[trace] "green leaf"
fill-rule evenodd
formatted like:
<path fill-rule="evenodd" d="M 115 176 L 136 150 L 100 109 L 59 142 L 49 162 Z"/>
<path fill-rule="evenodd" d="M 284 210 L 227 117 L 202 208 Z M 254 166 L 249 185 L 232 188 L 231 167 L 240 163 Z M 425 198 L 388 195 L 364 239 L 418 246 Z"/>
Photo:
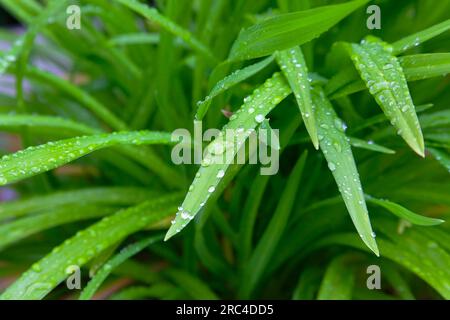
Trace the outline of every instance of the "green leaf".
<path fill-rule="evenodd" d="M 0 250 L 20 240 L 44 230 L 72 222 L 102 217 L 112 213 L 118 209 L 110 207 L 106 207 L 95 205 L 71 205 L 71 206 L 54 209 L 48 212 L 34 216 L 26 217 L 0 226 Z"/>
<path fill-rule="evenodd" d="M 63 191 L 55 192 L 49 195 L 37 196 L 26 199 L 22 199 L 14 201 L 0 203 L 0 220 L 28 215 L 53 209 L 63 206 L 73 206 L 79 204 L 79 199 L 83 199 L 83 205 L 113 206 L 120 206 L 133 205 L 155 196 L 159 193 L 142 188 L 134 187 L 97 187 L 95 188 L 86 188 L 77 190 Z"/>
<path fill-rule="evenodd" d="M 424 157 L 424 144 L 422 132 L 402 69 L 397 58 L 392 55 L 390 47 L 386 44 L 369 38 L 368 40 L 364 40 L 361 45 L 357 44 L 352 44 L 348 46 L 350 52 L 351 58 L 370 92 L 374 97 L 393 126 L 397 129 L 399 134 L 417 154 Z"/>
<path fill-rule="evenodd" d="M 169 300 L 171 298 L 168 298 L 172 293 L 177 291 L 177 288 L 169 284 L 165 283 L 159 283 L 149 287 L 137 286 L 128 287 L 115 294 L 110 297 L 110 300 L 142 300 L 151 298 L 155 298 L 164 300 L 165 299 Z"/>
<path fill-rule="evenodd" d="M 87 134 L 92 134 L 99 133 L 99 130 L 89 127 L 81 123 L 77 122 L 67 119 L 59 117 L 50 116 L 32 115 L 6 115 L 0 114 L 0 128 L 8 128 L 27 127 L 31 130 L 35 128 L 43 128 L 50 129 L 56 132 L 64 133 Z"/>
<path fill-rule="evenodd" d="M 104 281 L 113 270 L 125 261 L 135 255 L 141 251 L 145 248 L 154 243 L 163 239 L 162 235 L 158 236 L 153 236 L 130 245 L 121 250 L 121 251 L 103 265 L 83 290 L 80 295 L 79 300 L 90 300 L 94 295 Z"/>
<path fill-rule="evenodd" d="M 165 272 L 169 278 L 171 278 L 177 285 L 179 287 L 183 288 L 191 297 L 195 299 L 206 300 L 217 300 L 218 298 L 214 292 L 209 288 L 207 284 L 204 283 L 199 279 L 184 271 L 175 269 L 170 269 Z"/>
<path fill-rule="evenodd" d="M 444 76 L 450 73 L 450 53 L 433 53 L 429 54 L 421 54 L 404 56 L 399 58 L 400 64 L 404 71 L 405 75 L 407 81 L 413 81 L 431 78 L 433 77 Z"/>
<path fill-rule="evenodd" d="M 311 266 L 313 267 L 308 267 L 303 270 L 300 276 L 296 287 L 293 293 L 292 300 L 314 300 L 319 289 L 321 277 L 322 277 L 322 271 L 316 266 Z"/>
<path fill-rule="evenodd" d="M 307 130 L 311 138 L 312 143 L 317 150 L 319 148 L 319 144 L 317 136 L 317 130 L 316 126 L 314 106 L 311 99 L 310 90 L 310 82 L 308 76 L 308 71 L 302 51 L 299 47 L 295 47 L 288 50 L 281 51 L 276 53 L 277 61 L 283 73 L 286 77 L 294 94 Z"/>
<path fill-rule="evenodd" d="M 48 24 L 49 19 L 58 14 L 58 12 L 66 7 L 69 1 L 67 0 L 51 0 L 48 4 L 42 12 L 42 13 L 35 18 L 30 25 L 26 33 L 19 37 L 14 42 L 9 50 L 0 55 L 0 75 L 6 72 L 9 67 L 19 59 L 22 54 L 27 57 L 32 47 L 35 38 L 40 31 L 44 27 Z"/>
<path fill-rule="evenodd" d="M 357 0 L 342 4 L 326 6 L 304 11 L 282 14 L 266 19 L 261 22 L 241 31 L 230 52 L 230 60 L 236 60 L 251 59 L 271 54 L 276 51 L 290 48 L 310 41 L 329 29 L 358 8 L 369 1 L 363 0 Z"/>
<path fill-rule="evenodd" d="M 256 63 L 241 69 L 236 70 L 231 74 L 227 76 L 218 82 L 217 83 L 203 101 L 198 101 L 198 107 L 196 115 L 196 120 L 201 120 L 205 116 L 214 97 L 224 92 L 235 85 L 249 78 L 262 70 L 266 67 L 272 62 L 274 58 L 273 56 L 269 56 L 269 57 Z"/>
<path fill-rule="evenodd" d="M 152 34 L 144 33 L 132 33 L 130 34 L 124 34 L 118 35 L 110 39 L 108 43 L 113 46 L 126 45 L 151 44 L 158 44 L 160 40 L 160 37 L 158 33 L 150 33 Z"/>
<path fill-rule="evenodd" d="M 450 73 L 450 53 L 432 53 L 430 54 L 422 54 L 402 56 L 398 58 L 398 60 L 403 70 L 407 82 L 427 79 L 435 77 L 439 77 Z M 363 81 L 358 78 L 356 70 L 352 66 L 341 70 L 328 82 L 325 89 L 327 94 L 332 96 L 330 97 L 334 99 L 360 91 L 364 90 L 366 87 Z"/>
<path fill-rule="evenodd" d="M 395 215 L 400 218 L 408 221 L 414 224 L 424 226 L 431 226 L 441 224 L 445 221 L 444 220 L 427 217 L 419 215 L 411 211 L 396 203 L 383 199 L 377 199 L 371 196 L 366 195 L 366 200 L 371 203 L 375 204 L 386 209 Z"/>
<path fill-rule="evenodd" d="M 409 49 L 419 45 L 424 42 L 435 37 L 444 32 L 450 29 L 450 19 L 447 20 L 436 25 L 406 37 L 393 43 L 392 42 L 393 54 L 397 55 Z"/>
<path fill-rule="evenodd" d="M 355 281 L 355 277 L 352 268 L 349 268 L 349 256 L 339 256 L 332 261 L 328 266 L 326 270 L 325 274 L 320 287 L 317 299 L 320 300 L 350 300 L 352 297 L 352 293 Z"/>
<path fill-rule="evenodd" d="M 317 88 L 317 91 L 313 91 L 313 102 L 316 106 L 316 117 L 318 125 L 318 134 L 320 147 L 328 163 L 328 166 L 333 175 L 351 218 L 361 238 L 368 247 L 377 255 L 379 254 L 373 231 L 370 222 L 359 176 L 353 156 L 350 145 L 344 132 L 343 122 L 337 116 L 330 103 L 325 96 L 323 90 Z"/>
<path fill-rule="evenodd" d="M 170 133 L 143 131 L 138 132 L 117 132 L 110 134 L 103 134 L 73 138 L 51 142 L 46 144 L 28 148 L 13 154 L 3 156 L 0 160 L 0 185 L 11 183 L 54 169 L 77 159 L 94 151 L 115 145 L 128 144 L 140 145 L 143 144 L 173 144 Z"/>
<path fill-rule="evenodd" d="M 308 153 L 306 150 L 298 160 L 290 175 L 277 207 L 269 223 L 257 245 L 252 255 L 243 272 L 241 281 L 244 285 L 241 286 L 240 298 L 248 298 L 254 289 L 274 254 L 277 246 L 278 245 L 283 233 L 287 227 L 288 220 L 293 207 L 304 169 Z"/>
<path fill-rule="evenodd" d="M 112 128 L 116 130 L 127 130 L 127 125 L 109 109 L 90 94 L 87 91 L 83 90 L 70 82 L 59 77 L 49 72 L 46 72 L 30 66 L 26 71 L 26 76 L 31 79 L 52 86 L 61 92 L 65 93 L 79 101 L 79 103 L 83 105 Z"/>
<path fill-rule="evenodd" d="M 449 153 L 439 149 L 433 148 L 427 148 L 427 149 L 440 164 L 450 173 L 450 155 Z"/>
<path fill-rule="evenodd" d="M 47 294 L 67 277 L 71 266 L 76 265 L 80 268 L 110 246 L 129 235 L 167 217 L 176 210 L 175 202 L 179 199 L 179 195 L 172 194 L 154 200 L 150 200 L 134 207 L 120 211 L 113 215 L 105 218 L 99 222 L 80 232 L 57 247 L 45 257 L 36 263 L 17 280 L 0 296 L 1 300 L 16 300 L 43 299 Z"/>
<path fill-rule="evenodd" d="M 157 24 L 162 28 L 171 33 L 179 37 L 195 50 L 203 55 L 211 61 L 215 61 L 216 59 L 208 48 L 195 37 L 194 37 L 192 33 L 185 29 L 181 27 L 168 18 L 160 14 L 157 9 L 144 4 L 134 0 L 114 0 L 119 3 L 125 6 L 132 10 L 141 15 L 150 21 Z"/>
<path fill-rule="evenodd" d="M 224 176 L 228 168 L 241 146 L 245 145 L 245 141 L 258 125 L 264 121 L 266 115 L 287 96 L 291 92 L 288 85 L 281 74 L 275 73 L 272 77 L 267 80 L 264 85 L 256 89 L 253 94 L 244 100 L 244 105 L 231 117 L 229 123 L 221 130 L 222 134 L 209 144 L 201 166 L 195 177 L 171 227 L 166 234 L 165 240 L 169 239 L 183 229 L 197 214 L 201 210 Z M 233 133 L 231 136 L 226 134 L 226 129 L 231 129 Z"/>
<path fill-rule="evenodd" d="M 381 255 L 399 264 L 413 272 L 428 283 L 440 293 L 444 298 L 449 299 L 450 297 L 449 283 L 450 279 L 449 269 L 443 266 L 450 261 L 450 256 L 439 246 L 433 241 L 422 235 L 414 228 L 409 228 L 402 235 L 398 235 L 395 229 L 397 227 L 390 222 L 391 226 L 387 229 L 391 239 L 378 239 Z M 316 249 L 325 246 L 338 244 L 348 246 L 362 250 L 366 250 L 354 235 L 346 233 L 344 234 L 336 234 L 323 238 L 313 245 Z"/>
<path fill-rule="evenodd" d="M 394 154 L 395 152 L 394 150 L 384 147 L 374 143 L 373 141 L 367 141 L 352 137 L 350 137 L 350 143 L 353 147 L 366 149 L 387 154 Z"/>

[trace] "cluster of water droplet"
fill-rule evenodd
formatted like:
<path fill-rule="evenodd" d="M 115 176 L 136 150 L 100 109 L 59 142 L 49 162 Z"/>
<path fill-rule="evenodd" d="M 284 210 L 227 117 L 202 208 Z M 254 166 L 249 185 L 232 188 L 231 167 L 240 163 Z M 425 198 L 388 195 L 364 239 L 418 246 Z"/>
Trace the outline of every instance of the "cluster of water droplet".
<path fill-rule="evenodd" d="M 257 126 L 264 122 L 266 115 L 290 93 L 290 89 L 283 77 L 280 73 L 276 73 L 270 78 L 260 87 L 255 90 L 252 94 L 244 99 L 244 105 L 231 116 L 228 124 L 224 127 L 219 135 L 207 148 L 206 156 L 204 157 L 200 168 L 188 190 L 186 197 L 183 203 L 179 208 L 168 234 L 172 234 L 180 232 L 195 216 L 204 206 L 210 197 L 216 190 L 218 184 L 225 175 L 229 163 L 219 162 L 215 162 L 217 156 L 221 156 L 226 152 L 231 151 L 233 156 L 224 158 L 232 161 L 236 153 L 249 136 Z M 234 130 L 233 142 L 224 134 L 228 129 Z"/>

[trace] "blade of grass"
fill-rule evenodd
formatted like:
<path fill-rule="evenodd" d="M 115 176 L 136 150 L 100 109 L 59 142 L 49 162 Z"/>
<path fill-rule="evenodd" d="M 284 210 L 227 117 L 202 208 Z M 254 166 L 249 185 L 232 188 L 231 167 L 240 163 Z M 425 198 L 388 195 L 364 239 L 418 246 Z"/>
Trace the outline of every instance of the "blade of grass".
<path fill-rule="evenodd" d="M 427 148 L 427 149 L 440 164 L 450 173 L 450 155 L 449 153 L 439 149 L 433 148 Z"/>
<path fill-rule="evenodd" d="M 64 207 L 34 216 L 26 217 L 0 226 L 0 250 L 1 250 L 20 240 L 47 229 L 77 221 L 99 218 L 110 214 L 117 210 L 117 208 L 87 205 L 77 206 Z"/>
<path fill-rule="evenodd" d="M 99 133 L 101 130 L 94 129 L 81 123 L 70 120 L 65 118 L 59 117 L 50 116 L 32 115 L 22 114 L 20 115 L 0 115 L 0 128 L 7 128 L 26 127 L 32 130 L 35 128 L 41 129 L 42 128 L 49 128 L 55 131 L 65 133 L 88 134 L 92 134 Z"/>
<path fill-rule="evenodd" d="M 312 142 L 315 148 L 318 149 L 319 147 L 315 117 L 314 105 L 313 105 L 310 93 L 310 82 L 308 78 L 308 71 L 302 51 L 299 47 L 295 47 L 288 50 L 281 51 L 276 53 L 277 61 L 283 73 L 286 77 L 294 94 L 304 122 Z"/>
<path fill-rule="evenodd" d="M 75 190 L 63 191 L 55 192 L 49 195 L 32 197 L 27 199 L 23 199 L 10 202 L 4 202 L 0 203 L 0 219 L 13 218 L 53 209 L 63 206 L 73 206 L 79 204 L 79 199 L 83 199 L 83 204 L 87 205 L 110 206 L 122 206 L 133 205 L 144 201 L 149 198 L 155 197 L 158 193 L 154 191 L 150 191 L 144 188 L 130 187 L 97 187 L 95 188 L 86 188 Z"/>
<path fill-rule="evenodd" d="M 144 131 L 138 132 L 123 132 L 79 137 L 56 141 L 34 147 L 30 147 L 26 149 L 13 154 L 3 156 L 0 160 L 0 185 L 11 183 L 54 169 L 77 159 L 94 151 L 115 145 L 126 144 L 132 144 L 136 145 L 147 144 L 174 144 L 171 141 L 171 135 L 167 133 Z"/>
<path fill-rule="evenodd" d="M 195 50 L 202 54 L 204 57 L 213 62 L 217 60 L 216 59 L 209 49 L 189 32 L 189 31 L 181 27 L 166 17 L 159 13 L 157 9 L 136 1 L 130 0 L 114 0 L 119 3 L 125 6 L 132 10 L 141 15 L 150 21 L 157 24 L 162 28 L 168 32 L 173 34 L 179 37 Z"/>
<path fill-rule="evenodd" d="M 368 89 L 398 132 L 412 149 L 421 156 L 424 157 L 424 143 L 421 129 L 409 91 L 403 71 L 397 59 L 391 54 L 390 47 L 386 44 L 369 38 L 360 45 L 356 44 L 352 44 L 348 46 L 351 57 L 362 78 L 365 82 Z"/>
<path fill-rule="evenodd" d="M 66 269 L 75 264 L 81 267 L 110 246 L 118 241 L 150 224 L 155 223 L 167 217 L 172 214 L 176 206 L 173 204 L 181 197 L 172 194 L 154 200 L 150 200 L 134 207 L 120 211 L 113 215 L 104 219 L 79 233 L 54 249 L 51 253 L 36 263 L 0 295 L 0 299 L 5 300 L 18 299 L 22 300 L 35 299 L 42 299 L 54 288 L 68 276 Z"/>
<path fill-rule="evenodd" d="M 419 32 L 411 35 L 392 43 L 393 50 L 393 54 L 397 55 L 411 48 L 415 47 L 428 40 L 433 38 L 446 31 L 450 29 L 450 19 L 445 21 L 426 29 Z"/>
<path fill-rule="evenodd" d="M 400 218 L 408 221 L 416 225 L 427 226 L 432 226 L 442 224 L 444 220 L 427 217 L 419 215 L 411 211 L 396 203 L 383 199 L 378 199 L 368 195 L 366 195 L 366 200 L 370 203 L 377 205 L 384 208 Z"/>
<path fill-rule="evenodd" d="M 152 44 L 158 44 L 160 39 L 160 37 L 158 33 L 150 33 L 152 34 L 144 33 L 132 33 L 130 34 L 121 34 L 114 37 L 109 40 L 108 43 L 113 46 L 129 45 Z"/>
<path fill-rule="evenodd" d="M 191 297 L 195 299 L 206 300 L 217 300 L 218 298 L 216 294 L 204 283 L 199 279 L 188 273 L 184 271 L 176 269 L 170 269 L 165 271 L 165 274 L 174 282 L 180 287 L 184 289 Z"/>
<path fill-rule="evenodd" d="M 242 273 L 241 284 L 239 296 L 246 299 L 251 295 L 272 257 L 282 235 L 286 228 L 288 221 L 300 183 L 308 153 L 306 150 L 299 159 L 290 175 L 285 188 L 278 205 L 269 223 L 244 269 Z"/>
<path fill-rule="evenodd" d="M 299 278 L 298 283 L 293 293 L 292 300 L 314 300 L 319 289 L 320 285 L 320 281 L 322 277 L 321 270 L 314 266 L 315 267 L 310 267 L 303 270 Z"/>
<path fill-rule="evenodd" d="M 391 149 L 381 146 L 377 144 L 373 143 L 373 141 L 367 141 L 352 137 L 349 137 L 350 143 L 353 147 L 366 149 L 369 150 L 383 153 L 388 154 L 395 154 L 395 151 Z"/>
<path fill-rule="evenodd" d="M 126 288 L 117 293 L 114 294 L 108 299 L 113 300 L 140 300 L 152 298 L 160 299 L 164 300 L 166 299 L 170 300 L 170 298 L 166 298 L 172 294 L 172 293 L 177 291 L 177 288 L 167 283 L 160 283 L 148 287 L 142 286 L 135 286 Z"/>
<path fill-rule="evenodd" d="M 444 267 L 442 270 L 439 266 L 449 260 L 450 256 L 438 246 L 435 245 L 425 237 L 417 237 L 417 232 L 412 227 L 400 236 L 395 232 L 396 225 L 392 225 L 390 229 L 394 238 L 393 240 L 378 239 L 382 256 L 386 257 L 410 270 L 428 283 L 440 293 L 444 298 L 448 299 L 450 295 L 448 280 L 448 270 Z M 361 245 L 357 238 L 352 234 L 344 233 L 346 234 L 336 234 L 323 238 L 314 244 L 315 249 L 326 246 L 333 245 L 342 245 L 366 251 L 367 249 Z"/>
<path fill-rule="evenodd" d="M 345 134 L 342 122 L 337 116 L 330 103 L 326 98 L 322 89 L 319 91 L 313 91 L 313 102 L 316 106 L 316 117 L 318 125 L 318 130 L 320 147 L 328 163 L 328 166 L 333 175 L 351 218 L 361 238 L 368 247 L 377 255 L 379 254 L 370 221 L 359 176 L 349 143 Z"/>
<path fill-rule="evenodd" d="M 369 1 L 363 0 L 357 0 L 342 4 L 326 6 L 304 11 L 282 14 L 266 19 L 261 22 L 241 31 L 230 52 L 230 60 L 236 60 L 251 59 L 271 54 L 276 51 L 290 48 L 296 45 L 300 45 L 313 39 L 329 29 L 358 8 Z"/>
<path fill-rule="evenodd" d="M 236 70 L 231 74 L 227 76 L 218 82 L 217 83 L 203 101 L 199 101 L 196 116 L 195 116 L 197 120 L 201 120 L 204 116 L 208 110 L 212 100 L 215 97 L 229 89 L 235 85 L 249 78 L 262 70 L 270 64 L 274 59 L 273 55 L 269 57 L 256 63 L 241 69 Z"/>
<path fill-rule="evenodd" d="M 403 68 L 405 75 L 407 81 L 412 81 L 426 79 L 439 76 L 444 76 L 450 73 L 450 53 L 432 53 L 430 54 L 425 54 L 409 55 L 401 57 L 399 59 L 402 68 Z"/>
<path fill-rule="evenodd" d="M 138 253 L 153 243 L 163 240 L 163 235 L 156 235 L 132 244 L 124 248 L 117 254 L 102 266 L 99 270 L 83 290 L 80 295 L 79 300 L 90 300 L 94 295 L 101 285 L 106 279 L 113 270 L 125 261 Z"/>
<path fill-rule="evenodd" d="M 317 300 L 350 300 L 352 297 L 352 291 L 354 286 L 355 278 L 354 274 L 349 266 L 349 256 L 338 256 L 329 264 L 327 268 L 318 293 Z"/>
<path fill-rule="evenodd" d="M 208 153 L 204 158 L 195 178 L 191 185 L 190 189 L 171 227 L 167 232 L 165 240 L 169 239 L 173 236 L 178 233 L 190 222 L 206 203 L 211 195 L 216 190 L 217 184 L 221 181 L 234 157 L 249 135 L 264 119 L 266 115 L 282 101 L 290 92 L 290 89 L 280 73 L 275 73 L 273 77 L 268 79 L 262 87 L 256 89 L 252 95 L 245 99 L 245 103 L 235 115 L 231 117 L 229 122 L 222 130 L 222 134 L 208 146 Z M 238 130 L 242 133 L 240 138 L 235 144 L 235 136 L 231 137 L 233 141 L 226 141 L 231 138 L 226 136 L 226 129 Z M 219 164 L 215 162 L 224 163 Z"/>

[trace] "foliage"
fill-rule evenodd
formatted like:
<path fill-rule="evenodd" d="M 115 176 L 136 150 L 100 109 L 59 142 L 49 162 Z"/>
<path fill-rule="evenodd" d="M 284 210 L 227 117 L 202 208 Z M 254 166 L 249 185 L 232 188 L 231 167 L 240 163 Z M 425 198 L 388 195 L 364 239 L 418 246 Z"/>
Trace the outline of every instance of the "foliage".
<path fill-rule="evenodd" d="M 448 219 L 450 215 L 450 114 L 449 110 L 450 34 L 450 1 L 286 0 L 157 0 L 153 6 L 138 0 L 76 0 L 81 9 L 81 29 L 66 28 L 68 0 L 0 0 L 0 5 L 27 27 L 21 36 L 6 28 L 0 31 L 0 40 L 9 46 L 0 56 L 1 79 L 14 78 L 14 85 L 2 84 L 0 95 L 0 129 L 2 133 L 0 168 L 1 194 L 15 192 L 19 198 L 0 204 L 0 278 L 11 285 L 2 288 L 1 299 L 81 298 L 151 299 L 281 298 L 304 299 L 450 299 L 450 241 Z M 260 127 L 280 130 L 280 169 L 277 175 L 261 175 L 259 165 L 226 163 L 217 165 L 210 159 L 222 155 L 231 143 L 225 139 L 210 141 L 201 165 L 175 165 L 171 160 L 171 132 L 179 127 L 194 131 L 193 120 L 202 121 L 205 128 L 235 129 L 243 135 L 235 156 L 252 130 Z M 366 29 L 366 7 L 374 3 L 382 9 L 382 30 Z M 367 266 L 380 265 L 383 289 L 377 292 L 366 289 Z M 84 291 L 70 291 L 64 284 L 74 265 L 82 268 Z M 22 144 L 20 152 L 11 142 L 17 136 Z"/>

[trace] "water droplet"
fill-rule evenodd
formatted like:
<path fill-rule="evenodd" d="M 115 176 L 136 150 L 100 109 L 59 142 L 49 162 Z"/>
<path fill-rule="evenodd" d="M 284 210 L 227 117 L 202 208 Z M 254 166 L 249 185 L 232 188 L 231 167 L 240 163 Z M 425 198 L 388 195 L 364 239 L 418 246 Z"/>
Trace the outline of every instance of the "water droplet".
<path fill-rule="evenodd" d="M 181 218 L 185 220 L 190 219 L 191 217 L 187 211 L 183 211 L 181 214 Z"/>
<path fill-rule="evenodd" d="M 259 114 L 255 117 L 255 121 L 258 123 L 262 123 L 265 119 L 264 115 L 260 114 Z"/>
<path fill-rule="evenodd" d="M 215 191 L 215 187 L 213 186 L 212 186 L 208 188 L 208 192 L 211 193 L 213 193 Z"/>
<path fill-rule="evenodd" d="M 335 171 L 336 169 L 336 167 L 334 163 L 330 162 L 329 161 L 328 166 L 331 171 Z"/>
<path fill-rule="evenodd" d="M 217 174 L 217 178 L 223 178 L 225 174 L 225 171 L 223 170 L 219 170 Z"/>

